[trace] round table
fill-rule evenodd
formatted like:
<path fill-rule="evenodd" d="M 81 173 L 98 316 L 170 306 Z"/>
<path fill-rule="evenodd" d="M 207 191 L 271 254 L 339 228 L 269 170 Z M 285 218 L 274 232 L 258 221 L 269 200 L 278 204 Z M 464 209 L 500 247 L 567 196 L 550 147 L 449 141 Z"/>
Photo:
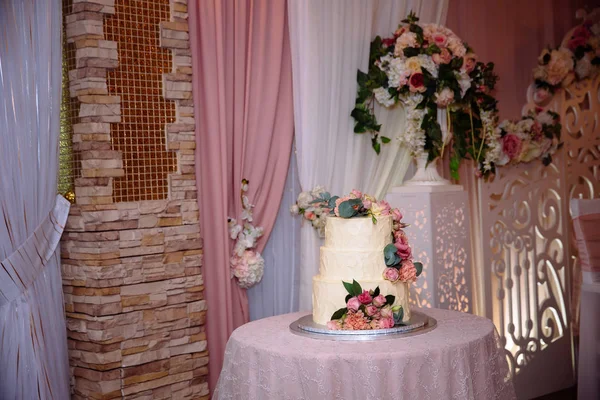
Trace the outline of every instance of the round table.
<path fill-rule="evenodd" d="M 494 325 L 490 320 L 469 314 L 437 309 L 420 310 L 437 320 L 437 328 L 420 335 L 365 342 L 324 340 L 295 335 L 290 330 L 288 325 L 307 313 L 296 313 L 262 319 L 244 325 L 234 331 L 227 344 L 224 363 L 213 399 L 299 400 L 350 399 L 390 399 L 515 399 L 513 383 L 506 378 L 508 370 Z"/>

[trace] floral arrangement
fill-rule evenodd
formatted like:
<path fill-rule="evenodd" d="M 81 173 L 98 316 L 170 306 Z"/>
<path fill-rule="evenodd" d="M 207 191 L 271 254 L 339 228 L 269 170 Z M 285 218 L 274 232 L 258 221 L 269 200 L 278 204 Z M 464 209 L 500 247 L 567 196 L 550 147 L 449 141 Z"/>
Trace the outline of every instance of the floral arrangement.
<path fill-rule="evenodd" d="M 568 41 L 558 48 L 554 49 L 548 48 L 543 50 L 538 59 L 538 65 L 533 71 L 535 82 L 535 90 L 533 96 L 534 101 L 538 104 L 543 104 L 551 97 L 558 88 L 568 86 L 575 80 L 581 80 L 593 76 L 597 73 L 600 62 L 600 23 L 593 24 L 591 20 L 586 20 L 573 31 Z"/>
<path fill-rule="evenodd" d="M 395 296 L 391 295 L 383 296 L 380 292 L 379 286 L 374 290 L 363 290 L 359 283 L 354 280 L 352 283 L 342 282 L 348 293 L 345 299 L 346 303 L 346 307 L 339 309 L 332 315 L 331 319 L 327 324 L 328 329 L 333 330 L 359 330 L 382 329 L 392 328 L 397 325 L 402 325 L 402 321 L 404 314 L 402 306 L 392 306 L 395 300 Z"/>
<path fill-rule="evenodd" d="M 321 186 L 316 186 L 313 190 L 301 192 L 298 197 L 296 203 L 290 207 L 290 212 L 294 215 L 301 215 L 306 220 L 310 222 L 313 227 L 317 230 L 320 237 L 324 237 L 325 219 L 330 212 L 328 201 L 321 197 L 328 192 Z"/>
<path fill-rule="evenodd" d="M 263 228 L 252 226 L 252 210 L 253 206 L 246 195 L 247 194 L 249 181 L 243 178 L 241 188 L 241 198 L 243 210 L 240 218 L 244 226 L 239 224 L 234 218 L 228 217 L 228 224 L 231 239 L 235 240 L 234 250 L 230 262 L 232 277 L 236 277 L 239 286 L 246 289 L 251 287 L 258 283 L 262 279 L 264 271 L 264 260 L 260 254 L 255 250 L 256 242 L 263 234 Z"/>
<path fill-rule="evenodd" d="M 293 214 L 302 215 L 306 220 L 310 221 L 319 232 L 320 237 L 324 236 L 325 217 L 330 216 L 335 216 L 343 218 L 364 217 L 370 217 L 375 225 L 379 216 L 392 216 L 393 224 L 392 231 L 393 243 L 388 244 L 383 250 L 385 262 L 387 267 L 383 274 L 384 279 L 394 282 L 414 282 L 421 273 L 423 268 L 422 263 L 413 261 L 411 248 L 408 242 L 408 238 L 403 230 L 407 225 L 402 222 L 402 215 L 398 208 L 392 209 L 388 202 L 384 200 L 378 201 L 372 196 L 365 194 L 355 189 L 349 194 L 343 197 L 333 196 L 322 187 L 318 186 L 309 192 L 302 192 L 299 196 L 297 202 L 290 208 Z"/>
<path fill-rule="evenodd" d="M 469 156 L 475 159 L 481 142 L 480 135 L 475 134 L 477 119 L 481 130 L 482 121 L 478 116 L 480 111 L 491 111 L 495 109 L 496 101 L 491 94 L 497 79 L 493 72 L 493 64 L 484 64 L 477 61 L 477 55 L 448 28 L 434 24 L 420 24 L 414 13 L 410 13 L 390 38 L 382 39 L 378 36 L 371 44 L 368 74 L 358 70 L 358 92 L 355 107 L 351 114 L 356 121 L 354 131 L 358 133 L 371 132 L 373 149 L 379 154 L 381 143 L 391 142 L 390 138 L 379 135 L 380 126 L 374 115 L 374 100 L 384 107 L 391 107 L 399 103 L 404 104 L 407 116 L 407 128 L 396 139 L 408 147 L 415 158 L 426 152 L 430 162 L 442 154 L 451 137 L 455 138 L 452 151 L 454 163 L 451 167 L 456 172 L 461 159 Z M 444 110 L 453 132 L 445 137 L 438 121 L 438 109 Z M 464 125 L 464 118 L 467 114 L 469 123 Z M 453 117 L 458 118 L 459 122 L 454 124 Z"/>
<path fill-rule="evenodd" d="M 480 167 L 479 173 L 484 176 L 495 172 L 495 167 L 524 162 L 529 162 L 540 157 L 545 166 L 552 162 L 552 155 L 563 145 L 560 143 L 561 127 L 558 114 L 549 110 L 544 110 L 540 108 L 536 108 L 518 121 L 506 120 L 499 124 L 492 134 L 486 137 L 487 149 L 484 160 Z"/>

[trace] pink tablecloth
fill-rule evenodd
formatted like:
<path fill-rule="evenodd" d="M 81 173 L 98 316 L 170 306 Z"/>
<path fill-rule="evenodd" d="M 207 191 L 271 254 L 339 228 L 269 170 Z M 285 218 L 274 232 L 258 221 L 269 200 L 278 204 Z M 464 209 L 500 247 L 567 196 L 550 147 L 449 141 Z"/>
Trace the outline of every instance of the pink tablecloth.
<path fill-rule="evenodd" d="M 423 310 L 438 321 L 437 328 L 422 335 L 371 342 L 341 342 L 313 339 L 292 334 L 287 326 L 306 313 L 297 313 L 263 319 L 246 324 L 234 331 L 227 345 L 224 364 L 213 399 L 297 400 L 354 399 L 368 400 L 423 399 L 515 399 L 512 381 L 506 379 L 507 367 L 502 350 L 499 346 L 495 329 L 491 321 L 473 315 L 438 309 Z"/>

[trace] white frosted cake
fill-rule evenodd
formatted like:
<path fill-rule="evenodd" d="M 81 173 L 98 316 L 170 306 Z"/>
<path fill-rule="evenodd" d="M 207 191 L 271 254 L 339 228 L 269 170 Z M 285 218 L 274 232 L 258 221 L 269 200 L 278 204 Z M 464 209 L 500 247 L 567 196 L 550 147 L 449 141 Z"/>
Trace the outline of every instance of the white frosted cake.
<path fill-rule="evenodd" d="M 383 248 L 392 242 L 392 216 L 379 216 L 375 225 L 370 217 L 363 217 L 347 219 L 331 216 L 326 219 L 325 228 L 325 245 L 320 248 L 320 264 L 319 275 L 313 276 L 313 319 L 315 323 L 325 325 L 337 310 L 346 306 L 345 298 L 348 293 L 341 281 L 351 282 L 355 280 L 366 290 L 374 290 L 378 286 L 382 295 L 395 295 L 394 305 L 402 305 L 404 312 L 403 321 L 410 320 L 409 301 L 409 284 L 401 281 L 391 282 L 382 278 L 386 267 Z"/>

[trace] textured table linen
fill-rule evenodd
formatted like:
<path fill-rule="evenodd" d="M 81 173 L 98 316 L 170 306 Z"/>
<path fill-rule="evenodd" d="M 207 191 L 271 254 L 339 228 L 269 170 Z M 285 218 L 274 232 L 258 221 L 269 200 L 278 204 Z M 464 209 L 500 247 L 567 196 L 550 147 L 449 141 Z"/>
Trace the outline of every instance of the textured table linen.
<path fill-rule="evenodd" d="M 307 313 L 295 313 L 258 320 L 242 326 L 234 331 L 226 347 L 225 360 L 213 398 L 218 399 L 294 400 L 349 399 L 381 400 L 390 399 L 515 399 L 512 381 L 506 379 L 507 367 L 494 325 L 489 320 L 469 314 L 437 309 L 427 309 L 422 311 L 436 319 L 439 326 L 422 335 L 367 342 L 330 341 L 298 336 L 289 331 L 289 324 Z"/>

